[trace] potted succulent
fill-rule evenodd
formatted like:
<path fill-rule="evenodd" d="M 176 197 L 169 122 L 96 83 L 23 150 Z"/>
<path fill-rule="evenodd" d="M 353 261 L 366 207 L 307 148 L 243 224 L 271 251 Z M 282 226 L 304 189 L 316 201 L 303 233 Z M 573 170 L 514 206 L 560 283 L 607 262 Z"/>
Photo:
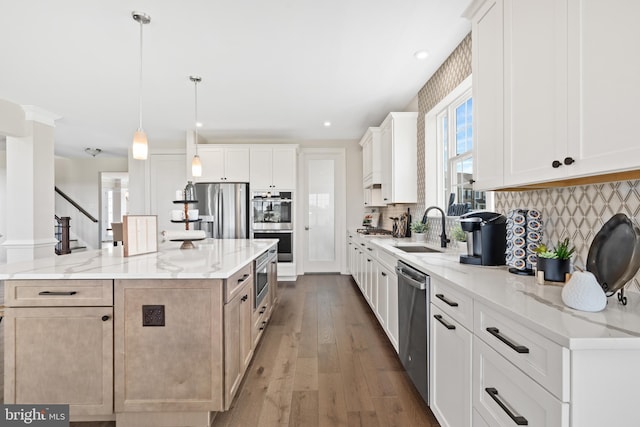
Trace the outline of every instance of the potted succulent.
<path fill-rule="evenodd" d="M 452 237 L 458 244 L 459 249 L 466 250 L 468 251 L 469 249 L 467 245 L 467 233 L 462 230 L 460 224 L 455 224 L 451 230 Z M 471 251 L 472 254 L 472 248 Z"/>
<path fill-rule="evenodd" d="M 558 242 L 557 246 L 553 249 L 549 249 L 546 245 L 542 244 L 536 249 L 537 257 L 537 271 L 543 273 L 544 280 L 556 282 L 566 282 L 567 276 L 571 271 L 571 257 L 575 251 L 575 247 L 570 247 L 569 238 L 563 240 Z"/>
<path fill-rule="evenodd" d="M 422 221 L 413 221 L 410 226 L 411 230 L 416 241 L 425 241 L 425 234 L 428 230 L 428 225 L 425 223 L 420 222 Z"/>

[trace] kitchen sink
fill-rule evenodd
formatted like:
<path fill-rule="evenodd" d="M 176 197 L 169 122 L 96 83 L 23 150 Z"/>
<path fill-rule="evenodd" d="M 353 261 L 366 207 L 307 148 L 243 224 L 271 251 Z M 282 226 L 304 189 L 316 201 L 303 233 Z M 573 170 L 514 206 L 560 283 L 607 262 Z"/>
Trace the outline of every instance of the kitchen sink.
<path fill-rule="evenodd" d="M 442 251 L 435 249 L 422 245 L 397 245 L 396 248 L 409 253 L 438 253 Z"/>

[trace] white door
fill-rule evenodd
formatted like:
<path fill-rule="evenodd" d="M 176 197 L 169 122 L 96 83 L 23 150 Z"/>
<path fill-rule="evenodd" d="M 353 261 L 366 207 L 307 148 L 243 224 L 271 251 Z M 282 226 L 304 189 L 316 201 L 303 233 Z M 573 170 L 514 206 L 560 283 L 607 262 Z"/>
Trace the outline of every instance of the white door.
<path fill-rule="evenodd" d="M 302 194 L 303 224 L 304 228 L 302 237 L 303 259 L 303 269 L 304 273 L 321 272 L 341 272 L 341 265 L 346 222 L 345 195 L 345 153 L 343 149 L 338 150 L 324 149 L 308 149 L 303 151 L 301 155 L 303 188 Z"/>
<path fill-rule="evenodd" d="M 185 208 L 180 204 L 172 204 L 176 196 L 176 191 L 184 188 L 186 184 L 185 163 L 183 154 L 152 154 L 150 157 L 150 163 L 149 167 L 150 175 L 149 179 L 150 191 L 150 206 L 149 213 L 157 216 L 158 232 L 171 229 L 176 230 L 185 229 L 184 224 L 178 223 L 171 223 L 171 210 Z"/>

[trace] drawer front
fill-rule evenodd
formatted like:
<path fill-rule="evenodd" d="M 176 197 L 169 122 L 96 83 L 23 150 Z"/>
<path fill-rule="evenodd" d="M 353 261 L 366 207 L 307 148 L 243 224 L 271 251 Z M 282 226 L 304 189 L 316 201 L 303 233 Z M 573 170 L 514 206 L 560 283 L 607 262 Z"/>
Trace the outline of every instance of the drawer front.
<path fill-rule="evenodd" d="M 502 315 L 482 304 L 476 302 L 474 308 L 474 334 L 488 344 L 512 363 L 562 401 L 567 403 L 570 398 L 569 390 L 570 378 L 570 365 L 569 350 L 557 344 L 528 328 Z"/>
<path fill-rule="evenodd" d="M 379 262 L 384 266 L 390 270 L 394 271 L 397 264 L 398 259 L 393 255 L 377 247 L 376 256 Z"/>
<path fill-rule="evenodd" d="M 113 280 L 11 280 L 5 282 L 5 305 L 9 307 L 84 306 L 113 306 Z"/>
<path fill-rule="evenodd" d="M 252 315 L 252 334 L 251 334 L 253 346 L 255 348 L 269 320 L 270 307 L 265 300 L 261 306 L 255 309 Z"/>
<path fill-rule="evenodd" d="M 363 250 L 365 254 L 366 254 L 370 257 L 378 258 L 377 257 L 377 246 L 374 245 L 370 242 L 365 242 L 365 245 Z"/>
<path fill-rule="evenodd" d="M 253 268 L 253 261 L 243 267 L 224 282 L 226 283 L 225 290 L 225 303 L 231 301 L 234 297 L 240 291 L 242 287 L 248 280 L 252 280 L 253 278 L 252 272 Z"/>
<path fill-rule="evenodd" d="M 517 425 L 565 427 L 569 427 L 569 404 L 561 402 L 481 340 L 475 336 L 473 346 L 473 407 L 489 426 L 495 427 L 500 426 L 511 427 Z"/>
<path fill-rule="evenodd" d="M 432 277 L 431 280 L 431 295 L 430 293 L 431 302 L 469 330 L 473 330 L 473 299 L 469 296 L 438 280 Z"/>

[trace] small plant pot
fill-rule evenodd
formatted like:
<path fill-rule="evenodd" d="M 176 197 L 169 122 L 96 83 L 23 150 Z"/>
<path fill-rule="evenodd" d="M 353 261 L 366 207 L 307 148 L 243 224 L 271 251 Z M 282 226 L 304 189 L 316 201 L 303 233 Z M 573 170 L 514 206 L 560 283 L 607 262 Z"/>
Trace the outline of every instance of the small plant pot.
<path fill-rule="evenodd" d="M 413 232 L 413 236 L 414 236 L 416 242 L 425 242 L 425 233 L 421 233 Z"/>
<path fill-rule="evenodd" d="M 538 272 L 543 272 L 544 279 L 545 281 L 560 282 L 566 282 L 571 271 L 571 259 L 564 260 L 545 258 L 538 258 L 537 263 L 537 268 Z"/>

